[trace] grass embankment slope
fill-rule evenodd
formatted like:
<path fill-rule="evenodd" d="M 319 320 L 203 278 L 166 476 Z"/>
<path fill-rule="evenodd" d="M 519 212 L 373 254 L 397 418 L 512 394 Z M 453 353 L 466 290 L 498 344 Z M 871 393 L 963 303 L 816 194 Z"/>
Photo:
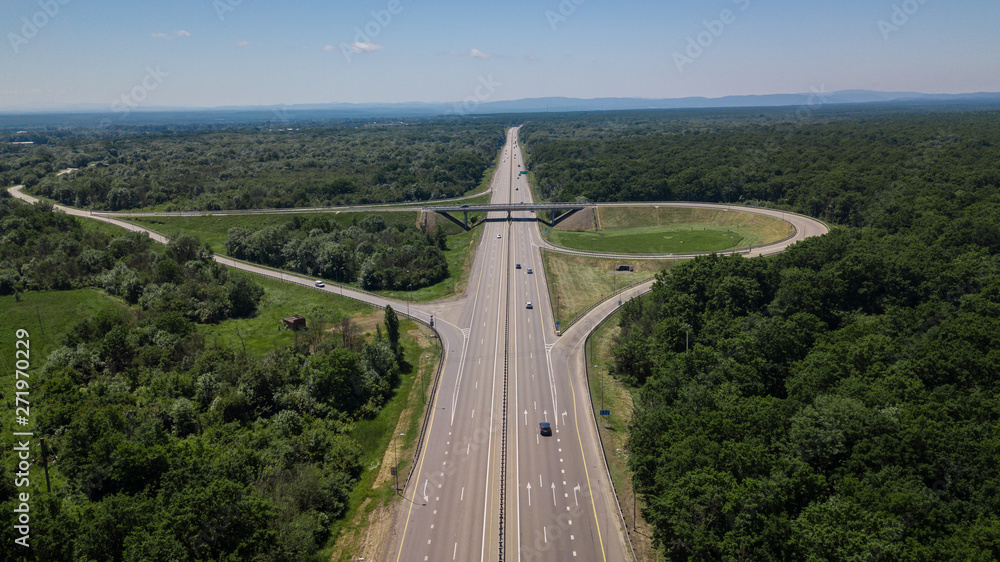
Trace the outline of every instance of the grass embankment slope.
<path fill-rule="evenodd" d="M 548 240 L 556 245 L 577 249 L 605 252 L 664 254 L 721 251 L 760 245 L 780 240 L 793 234 L 794 230 L 790 223 L 762 215 L 735 210 L 669 207 L 598 207 L 593 210 L 580 212 L 581 218 L 569 221 L 547 231 Z"/>
<path fill-rule="evenodd" d="M 624 288 L 653 278 L 659 272 L 667 269 L 682 261 L 678 260 L 615 260 L 565 254 L 542 250 L 542 260 L 545 268 L 550 300 L 553 308 L 553 312 L 563 329 L 571 325 L 574 320 L 589 308 L 611 294 Z M 620 265 L 628 265 L 635 269 L 630 272 L 615 272 L 615 268 Z"/>

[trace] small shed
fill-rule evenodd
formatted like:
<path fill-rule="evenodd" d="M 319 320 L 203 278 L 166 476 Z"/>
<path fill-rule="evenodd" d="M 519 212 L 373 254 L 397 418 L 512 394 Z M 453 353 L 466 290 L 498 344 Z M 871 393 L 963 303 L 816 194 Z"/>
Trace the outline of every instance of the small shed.
<path fill-rule="evenodd" d="M 306 328 L 306 318 L 298 314 L 293 315 L 288 317 L 283 318 L 283 323 L 287 328 L 295 330 L 302 329 Z"/>

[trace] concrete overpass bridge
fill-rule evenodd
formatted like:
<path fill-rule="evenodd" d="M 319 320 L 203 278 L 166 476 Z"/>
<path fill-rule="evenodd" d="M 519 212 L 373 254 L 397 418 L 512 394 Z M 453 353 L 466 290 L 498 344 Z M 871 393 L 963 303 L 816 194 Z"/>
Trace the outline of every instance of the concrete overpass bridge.
<path fill-rule="evenodd" d="M 568 203 L 564 202 L 544 203 L 524 202 L 526 203 L 501 203 L 450 205 L 439 205 L 422 207 L 424 212 L 435 212 L 469 230 L 468 217 L 469 212 L 507 212 L 507 220 L 511 219 L 512 213 L 516 211 L 530 211 L 534 212 L 545 211 L 551 212 L 551 220 L 547 221 L 540 219 L 550 226 L 554 226 L 562 220 L 576 211 L 585 209 L 593 205 L 593 203 Z M 462 213 L 463 219 L 459 220 L 451 213 Z"/>

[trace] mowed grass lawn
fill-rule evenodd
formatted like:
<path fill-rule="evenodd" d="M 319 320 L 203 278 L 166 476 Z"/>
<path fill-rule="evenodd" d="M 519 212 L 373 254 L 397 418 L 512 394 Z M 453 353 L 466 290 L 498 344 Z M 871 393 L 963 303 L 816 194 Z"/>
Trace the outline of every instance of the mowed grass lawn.
<path fill-rule="evenodd" d="M 560 226 L 548 229 L 547 237 L 554 244 L 575 249 L 619 253 L 650 253 L 661 254 L 722 251 L 763 245 L 781 240 L 794 234 L 794 228 L 787 222 L 763 215 L 725 208 L 661 207 L 599 207 L 591 215 L 588 211 L 578 217 L 572 217 Z"/>
<path fill-rule="evenodd" d="M 625 228 L 595 232 L 578 232 L 550 230 L 549 239 L 552 243 L 564 247 L 591 251 L 625 253 L 648 253 L 661 254 L 718 251 L 738 248 L 744 237 L 734 232 L 721 230 L 699 224 L 667 227 L 653 226 Z"/>
<path fill-rule="evenodd" d="M 542 260 L 545 268 L 550 300 L 552 304 L 553 313 L 564 330 L 582 313 L 611 294 L 615 290 L 651 279 L 659 272 L 667 269 L 685 260 L 615 260 L 572 255 L 542 250 Z M 617 265 L 630 265 L 634 267 L 634 272 L 612 272 Z"/>

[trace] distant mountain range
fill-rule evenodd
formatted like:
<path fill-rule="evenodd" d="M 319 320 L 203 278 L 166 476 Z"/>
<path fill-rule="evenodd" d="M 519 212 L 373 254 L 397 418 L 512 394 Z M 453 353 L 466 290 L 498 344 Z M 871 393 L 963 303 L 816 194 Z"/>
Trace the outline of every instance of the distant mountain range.
<path fill-rule="evenodd" d="M 843 90 L 834 92 L 818 92 L 794 94 L 742 95 L 716 98 L 694 97 L 657 99 L 637 98 L 607 98 L 585 99 L 561 97 L 530 98 L 510 101 L 478 102 L 343 103 L 303 104 L 272 106 L 231 106 L 204 108 L 186 107 L 135 107 L 131 111 L 155 119 L 154 114 L 183 113 L 188 120 L 201 113 L 203 119 L 224 121 L 245 120 L 282 122 L 334 118 L 391 117 L 515 113 L 593 111 L 655 109 L 742 108 L 752 107 L 817 106 L 840 104 L 885 103 L 1000 102 L 1000 93 L 992 92 L 957 94 L 927 94 L 915 92 L 886 92 L 863 90 Z M 12 116 L 31 114 L 104 114 L 116 119 L 123 118 L 121 111 L 113 112 L 107 104 L 79 104 L 57 108 L 41 109 L 0 108 L 0 115 Z"/>

